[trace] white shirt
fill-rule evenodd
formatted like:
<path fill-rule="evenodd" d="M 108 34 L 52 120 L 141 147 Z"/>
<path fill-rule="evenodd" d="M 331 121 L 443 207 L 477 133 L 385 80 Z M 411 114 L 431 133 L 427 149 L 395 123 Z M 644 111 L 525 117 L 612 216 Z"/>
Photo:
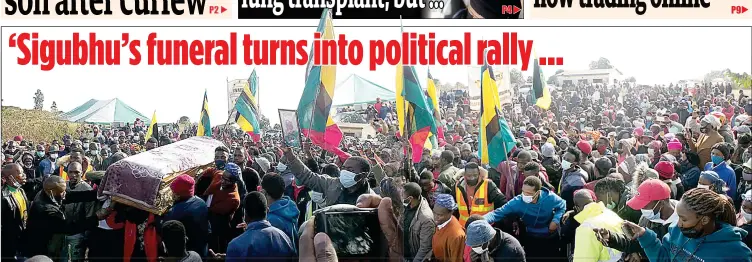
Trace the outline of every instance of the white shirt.
<path fill-rule="evenodd" d="M 437 226 L 439 230 L 445 227 L 451 220 L 451 218 L 449 219 L 443 223 L 438 225 Z"/>

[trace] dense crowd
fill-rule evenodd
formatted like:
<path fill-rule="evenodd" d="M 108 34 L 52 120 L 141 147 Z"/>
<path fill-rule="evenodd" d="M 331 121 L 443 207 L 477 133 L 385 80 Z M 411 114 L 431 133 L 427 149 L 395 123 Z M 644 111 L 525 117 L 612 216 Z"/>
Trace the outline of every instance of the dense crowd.
<path fill-rule="evenodd" d="M 167 212 L 159 216 L 116 202 L 97 192 L 109 166 L 123 158 L 188 138 L 188 134 L 166 128 L 161 137 L 144 139 L 144 124 L 123 127 L 91 126 L 89 130 L 57 140 L 34 143 L 18 136 L 4 145 L 2 176 L 2 260 L 92 261 L 117 259 L 147 261 L 267 260 L 342 261 L 341 238 L 317 231 L 313 216 L 330 207 L 344 212 L 365 208 L 376 208 L 379 220 L 363 227 L 377 227 L 385 239 L 383 255 L 358 260 L 427 261 L 751 261 L 752 225 L 752 100 L 741 91 L 734 95 L 730 85 L 652 86 L 582 84 L 565 86 L 552 93 L 553 103 L 548 111 L 539 108 L 524 94 L 503 112 L 517 134 L 516 147 L 510 148 L 505 161 L 495 166 L 481 163 L 478 151 L 478 113 L 471 108 L 467 92 L 444 92 L 440 97 L 442 138 L 425 151 L 419 164 L 406 161 L 408 141 L 398 136 L 396 114 L 392 102 L 378 100 L 362 112 L 378 133 L 370 138 L 345 137 L 341 147 L 349 156 L 335 156 L 307 143 L 301 148 L 287 148 L 272 136 L 265 136 L 259 144 L 238 133 L 217 130 L 225 145 L 214 149 L 215 163 L 196 176 L 180 175 L 170 185 L 175 202 Z"/>

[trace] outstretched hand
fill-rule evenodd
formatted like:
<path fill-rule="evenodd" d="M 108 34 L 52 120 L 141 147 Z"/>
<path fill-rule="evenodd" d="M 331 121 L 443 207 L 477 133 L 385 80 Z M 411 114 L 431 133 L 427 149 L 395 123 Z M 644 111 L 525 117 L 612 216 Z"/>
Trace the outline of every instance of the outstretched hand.
<path fill-rule="evenodd" d="M 401 261 L 403 255 L 402 238 L 401 230 L 397 225 L 397 221 L 392 209 L 392 202 L 390 198 L 383 198 L 374 194 L 364 194 L 359 197 L 356 204 L 357 208 L 377 208 L 380 227 L 388 242 L 390 261 Z M 315 234 L 314 220 L 309 220 L 304 225 L 300 240 L 300 261 L 311 262 L 334 262 L 338 261 L 336 251 L 329 236 L 322 232 Z"/>

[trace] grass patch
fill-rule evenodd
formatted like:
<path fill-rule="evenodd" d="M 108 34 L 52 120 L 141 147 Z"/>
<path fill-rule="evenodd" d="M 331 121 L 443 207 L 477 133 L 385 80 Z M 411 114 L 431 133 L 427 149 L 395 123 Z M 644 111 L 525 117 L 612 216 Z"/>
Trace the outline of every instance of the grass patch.
<path fill-rule="evenodd" d="M 66 134 L 75 134 L 77 129 L 81 125 L 78 123 L 74 123 L 62 120 L 55 114 L 48 111 L 38 110 L 31 110 L 21 109 L 17 107 L 8 107 L 4 106 L 1 108 L 2 118 L 2 141 L 12 140 L 14 136 L 21 135 L 26 140 L 37 142 L 43 141 L 50 142 L 55 139 L 60 139 Z"/>

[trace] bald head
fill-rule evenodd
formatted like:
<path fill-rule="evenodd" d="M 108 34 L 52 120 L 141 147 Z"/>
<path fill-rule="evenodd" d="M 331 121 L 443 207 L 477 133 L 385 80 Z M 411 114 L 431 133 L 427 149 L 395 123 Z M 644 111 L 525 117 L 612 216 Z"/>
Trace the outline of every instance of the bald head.
<path fill-rule="evenodd" d="M 23 170 L 21 165 L 16 163 L 12 163 L 10 164 L 6 164 L 2 169 L 2 181 L 3 185 L 9 185 L 14 187 L 18 187 L 24 185 L 26 181 L 26 177 Z"/>
<path fill-rule="evenodd" d="M 579 210 L 583 210 L 586 205 L 591 203 L 594 202 L 593 196 L 589 190 L 579 190 L 574 193 L 573 199 L 575 206 L 579 208 Z"/>
<path fill-rule="evenodd" d="M 15 174 L 15 172 L 22 169 L 21 165 L 16 163 L 9 163 L 11 164 L 7 164 L 2 167 L 2 177 L 4 178 L 11 175 Z"/>

